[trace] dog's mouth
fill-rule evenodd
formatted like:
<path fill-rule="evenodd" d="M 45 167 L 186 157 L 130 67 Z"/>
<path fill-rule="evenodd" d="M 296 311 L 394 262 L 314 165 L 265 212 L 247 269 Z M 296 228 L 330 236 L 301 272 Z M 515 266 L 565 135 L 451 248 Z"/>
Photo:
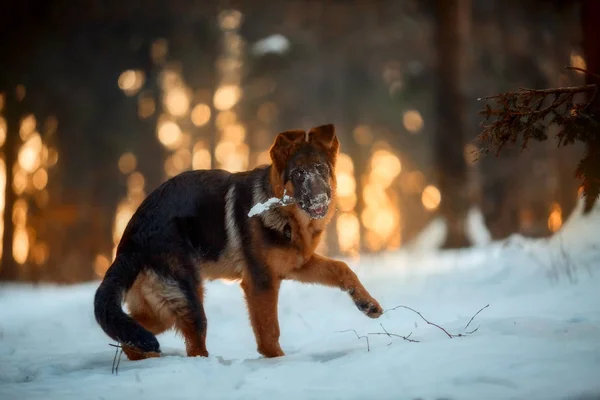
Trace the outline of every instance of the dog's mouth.
<path fill-rule="evenodd" d="M 311 219 L 319 219 L 324 218 L 327 214 L 330 200 L 328 196 L 324 194 L 321 194 L 307 201 L 300 202 L 302 209 L 309 215 Z"/>

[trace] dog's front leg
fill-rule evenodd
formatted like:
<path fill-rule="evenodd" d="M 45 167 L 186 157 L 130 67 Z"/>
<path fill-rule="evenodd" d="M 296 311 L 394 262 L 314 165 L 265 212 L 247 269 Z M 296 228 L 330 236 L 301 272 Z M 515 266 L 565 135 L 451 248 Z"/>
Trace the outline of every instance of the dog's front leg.
<path fill-rule="evenodd" d="M 383 309 L 364 287 L 354 272 L 350 269 L 346 263 L 315 254 L 300 268 L 292 270 L 286 277 L 286 278 L 308 283 L 316 283 L 328 286 L 337 287 L 348 292 L 356 305 L 363 313 L 372 318 L 378 318 L 383 313 Z"/>
<path fill-rule="evenodd" d="M 266 357 L 276 357 L 285 355 L 279 344 L 280 330 L 278 320 L 278 297 L 281 280 L 271 279 L 268 285 L 257 285 L 252 281 L 251 277 L 247 277 L 242 280 L 241 286 L 244 292 L 248 308 L 250 319 L 257 343 L 257 348 L 258 352 Z"/>

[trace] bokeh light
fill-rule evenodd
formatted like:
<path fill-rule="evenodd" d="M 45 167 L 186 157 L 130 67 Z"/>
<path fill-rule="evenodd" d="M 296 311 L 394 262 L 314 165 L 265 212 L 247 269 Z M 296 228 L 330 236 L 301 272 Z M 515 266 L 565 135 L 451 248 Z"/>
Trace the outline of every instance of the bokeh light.
<path fill-rule="evenodd" d="M 164 98 L 164 102 L 166 110 L 172 115 L 178 117 L 184 116 L 188 112 L 190 103 L 189 95 L 186 90 L 182 87 L 178 87 L 172 89 L 167 92 Z"/>
<path fill-rule="evenodd" d="M 211 108 L 206 104 L 202 103 L 195 105 L 191 112 L 191 120 L 194 125 L 198 127 L 204 126 L 206 124 L 210 121 L 211 113 Z"/>
<path fill-rule="evenodd" d="M 421 198 L 424 208 L 430 211 L 434 210 L 438 208 L 441 201 L 441 194 L 438 188 L 432 185 L 429 185 L 424 188 Z"/>
<path fill-rule="evenodd" d="M 419 132 L 423 127 L 424 123 L 421 115 L 418 111 L 414 110 L 407 110 L 403 115 L 403 125 L 409 132 L 414 134 Z"/>
<path fill-rule="evenodd" d="M 141 89 L 144 84 L 145 80 L 145 75 L 142 71 L 136 70 L 127 70 L 122 72 L 118 79 L 118 85 L 121 90 L 128 96 L 133 96 Z"/>
<path fill-rule="evenodd" d="M 124 174 L 128 174 L 135 170 L 137 165 L 137 159 L 134 154 L 130 152 L 125 152 L 127 153 L 122 154 L 118 161 L 118 165 L 120 172 Z"/>
<path fill-rule="evenodd" d="M 558 231 L 562 225 L 563 221 L 562 214 L 562 209 L 558 203 L 554 202 L 551 207 L 551 211 L 548 220 L 547 225 L 548 223 L 548 229 L 553 233 Z"/>
<path fill-rule="evenodd" d="M 235 106 L 240 99 L 241 95 L 241 90 L 239 86 L 231 85 L 225 85 L 220 87 L 216 90 L 213 98 L 213 102 L 216 109 L 223 111 L 228 110 Z"/>
<path fill-rule="evenodd" d="M 182 133 L 180 128 L 178 124 L 172 121 L 160 121 L 158 127 L 158 138 L 161 143 L 162 144 L 169 149 L 173 149 L 177 148 L 180 143 L 182 139 Z"/>

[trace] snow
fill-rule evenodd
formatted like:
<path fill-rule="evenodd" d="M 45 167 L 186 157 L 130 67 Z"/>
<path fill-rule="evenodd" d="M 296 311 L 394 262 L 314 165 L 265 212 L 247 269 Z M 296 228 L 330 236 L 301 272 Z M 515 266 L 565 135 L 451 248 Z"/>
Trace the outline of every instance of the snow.
<path fill-rule="evenodd" d="M 287 195 L 284 190 L 284 194 L 282 198 L 273 197 L 268 199 L 264 202 L 260 202 L 254 205 L 250 210 L 247 217 L 251 217 L 259 215 L 273 208 L 287 205 L 291 204 L 295 201 L 291 196 Z"/>
<path fill-rule="evenodd" d="M 377 256 L 365 256 L 351 265 L 373 296 L 387 309 L 402 304 L 420 311 L 426 318 L 453 333 L 460 333 L 473 314 L 487 304 L 491 304 L 473 320 L 470 329 L 479 326 L 478 331 L 467 337 L 450 339 L 438 328 L 425 324 L 419 316 L 405 309 L 391 310 L 375 321 L 364 316 L 341 290 L 287 282 L 282 286 L 279 308 L 282 346 L 287 356 L 269 360 L 258 356 L 239 286 L 220 282 L 207 283 L 205 304 L 208 320 L 208 358 L 186 358 L 182 339 L 170 332 L 159 336 L 165 357 L 133 362 L 123 359 L 118 375 L 110 375 L 114 351 L 110 342 L 93 320 L 92 301 L 97 282 L 73 286 L 51 286 L 5 285 L 0 287 L 0 399 L 317 399 L 561 399 L 600 396 L 600 239 L 598 235 L 600 217 L 597 213 L 589 217 L 574 216 L 556 236 L 546 240 L 531 240 L 516 235 L 508 240 L 457 251 L 423 250 L 423 246 Z M 411 335 L 419 344 L 380 335 L 370 335 L 370 352 L 364 340 L 341 330 L 354 329 L 361 335 L 382 331 L 381 324 L 391 333 Z"/>

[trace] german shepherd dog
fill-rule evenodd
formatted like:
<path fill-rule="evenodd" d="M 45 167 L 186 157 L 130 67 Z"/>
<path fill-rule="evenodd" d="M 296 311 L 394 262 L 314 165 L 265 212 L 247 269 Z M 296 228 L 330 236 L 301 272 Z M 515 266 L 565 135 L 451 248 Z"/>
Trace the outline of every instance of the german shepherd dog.
<path fill-rule="evenodd" d="M 369 317 L 376 318 L 382 314 L 382 308 L 363 286 L 353 271 L 343 262 L 330 259 L 314 253 L 323 232 L 334 212 L 336 186 L 335 167 L 339 144 L 332 125 L 322 125 L 309 131 L 293 130 L 280 133 L 270 149 L 271 165 L 240 173 L 231 173 L 221 170 L 202 170 L 185 172 L 164 182 L 143 201 L 127 225 L 117 249 L 116 257 L 95 294 L 95 318 L 107 335 L 119 342 L 129 359 L 136 360 L 160 356 L 159 342 L 154 336 L 174 327 L 185 338 L 187 356 L 208 356 L 206 345 L 207 320 L 203 306 L 203 280 L 223 278 L 241 281 L 259 353 L 266 357 L 284 356 L 279 343 L 280 332 L 277 311 L 278 293 L 282 279 L 287 279 L 336 287 L 348 293 L 358 308 Z M 281 198 L 285 193 L 296 201 L 251 217 L 247 217 L 252 207 L 273 197 Z M 122 309 L 123 299 L 128 306 L 129 316 Z"/>

